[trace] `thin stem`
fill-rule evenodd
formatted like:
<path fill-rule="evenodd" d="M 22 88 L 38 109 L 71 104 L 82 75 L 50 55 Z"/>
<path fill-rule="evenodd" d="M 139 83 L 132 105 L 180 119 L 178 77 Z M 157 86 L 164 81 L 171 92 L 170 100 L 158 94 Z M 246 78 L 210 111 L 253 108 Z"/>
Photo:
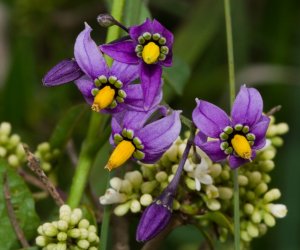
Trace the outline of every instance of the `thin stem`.
<path fill-rule="evenodd" d="M 230 4 L 230 0 L 224 0 L 225 19 L 226 25 L 227 47 L 228 59 L 229 81 L 230 101 L 230 105 L 232 109 L 235 97 L 235 77 L 234 60 L 233 41 L 232 32 L 231 15 Z M 234 242 L 235 250 L 240 250 L 240 219 L 239 196 L 238 173 L 238 168 L 232 171 L 234 171 L 233 182 L 234 180 Z"/>

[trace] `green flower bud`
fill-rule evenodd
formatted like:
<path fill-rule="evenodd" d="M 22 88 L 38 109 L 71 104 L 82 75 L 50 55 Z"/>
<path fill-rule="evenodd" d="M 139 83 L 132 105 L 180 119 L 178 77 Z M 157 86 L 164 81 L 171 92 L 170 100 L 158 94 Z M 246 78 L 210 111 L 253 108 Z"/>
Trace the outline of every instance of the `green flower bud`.
<path fill-rule="evenodd" d="M 248 174 L 249 184 L 252 186 L 256 186 L 261 180 L 262 176 L 260 172 L 256 171 L 253 172 Z"/>
<path fill-rule="evenodd" d="M 59 212 L 62 213 L 70 214 L 71 216 L 71 211 L 72 213 L 70 206 L 69 206 L 65 204 L 66 205 L 62 205 L 60 208 Z"/>
<path fill-rule="evenodd" d="M 19 160 L 17 156 L 13 154 L 9 155 L 7 160 L 8 160 L 9 165 L 11 165 L 13 167 L 18 167 L 20 164 Z"/>
<path fill-rule="evenodd" d="M 225 187 L 219 187 L 218 190 L 219 195 L 220 199 L 226 200 L 230 200 L 232 198 L 233 194 L 233 190 L 231 188 Z"/>
<path fill-rule="evenodd" d="M 166 172 L 165 171 L 161 171 L 157 173 L 155 177 L 155 179 L 159 182 L 165 182 L 167 180 L 168 176 Z"/>
<path fill-rule="evenodd" d="M 207 207 L 211 210 L 214 211 L 220 210 L 221 206 L 220 202 L 218 200 L 214 199 L 210 199 L 205 202 Z"/>
<path fill-rule="evenodd" d="M 82 217 L 82 212 L 79 208 L 75 208 L 72 213 L 70 218 L 70 222 L 68 222 L 72 225 L 74 225 L 78 224 L 79 220 L 80 221 Z"/>
<path fill-rule="evenodd" d="M 266 203 L 269 203 L 280 198 L 281 197 L 281 193 L 279 189 L 274 188 L 274 189 L 269 190 L 264 196 L 264 198 L 263 198 Z"/>
<path fill-rule="evenodd" d="M 93 232 L 94 233 L 98 232 L 97 231 L 96 227 L 94 225 L 90 225 L 88 228 L 89 233 Z"/>
<path fill-rule="evenodd" d="M 178 160 L 178 148 L 177 146 L 173 144 L 165 153 L 164 155 L 172 162 L 177 162 Z"/>
<path fill-rule="evenodd" d="M 273 170 L 275 166 L 274 162 L 271 160 L 267 160 L 265 161 L 261 161 L 259 162 L 260 168 L 261 170 L 265 172 L 269 172 Z"/>
<path fill-rule="evenodd" d="M 44 235 L 44 233 L 42 225 L 40 225 L 37 230 L 38 234 L 43 235 Z"/>
<path fill-rule="evenodd" d="M 138 200 L 134 199 L 135 200 L 132 200 L 130 207 L 131 212 L 133 213 L 137 213 L 141 211 L 141 205 Z"/>
<path fill-rule="evenodd" d="M 209 167 L 209 174 L 214 178 L 218 177 L 221 173 L 222 172 L 222 168 L 221 164 L 215 163 L 217 164 L 214 164 L 210 166 Z"/>
<path fill-rule="evenodd" d="M 98 240 L 98 236 L 94 233 L 89 233 L 88 238 L 88 240 L 90 243 L 95 242 Z"/>
<path fill-rule="evenodd" d="M 199 210 L 198 206 L 195 204 L 182 204 L 180 207 L 180 211 L 181 211 L 186 214 L 193 215 L 197 214 Z"/>
<path fill-rule="evenodd" d="M 196 187 L 195 180 L 188 177 L 184 177 L 186 178 L 184 179 L 185 183 L 190 190 L 196 190 Z"/>
<path fill-rule="evenodd" d="M 247 202 L 244 206 L 244 212 L 249 215 L 251 215 L 252 214 L 254 210 L 254 206 L 252 204 L 248 203 Z"/>
<path fill-rule="evenodd" d="M 88 249 L 90 245 L 90 243 L 86 240 L 79 240 L 77 243 L 78 246 L 83 249 Z"/>
<path fill-rule="evenodd" d="M 270 183 L 271 179 L 271 176 L 268 174 L 263 173 L 262 178 L 262 180 L 266 183 Z"/>
<path fill-rule="evenodd" d="M 127 172 L 124 177 L 126 179 L 132 184 L 133 188 L 139 188 L 143 181 L 143 179 L 142 174 L 138 171 L 137 170 L 135 171 Z"/>
<path fill-rule="evenodd" d="M 4 158 L 6 156 L 7 152 L 6 148 L 0 146 L 0 157 Z"/>
<path fill-rule="evenodd" d="M 259 196 L 264 193 L 268 190 L 268 185 L 266 183 L 262 182 L 263 183 L 258 184 L 258 186 L 256 186 L 255 191 L 256 195 Z"/>
<path fill-rule="evenodd" d="M 92 246 L 88 249 L 91 250 L 98 250 L 98 248 L 94 246 Z"/>
<path fill-rule="evenodd" d="M 130 207 L 131 203 L 131 201 L 127 202 L 123 204 L 116 206 L 114 210 L 114 214 L 117 216 L 124 216 L 128 211 Z"/>
<path fill-rule="evenodd" d="M 271 138 L 271 141 L 273 145 L 277 147 L 281 147 L 282 146 L 284 142 L 282 138 L 278 136 L 274 136 L 276 137 Z"/>
<path fill-rule="evenodd" d="M 220 227 L 220 234 L 219 238 L 220 242 L 225 243 L 227 241 L 228 235 L 228 230 L 227 229 L 222 227 L 221 229 Z"/>
<path fill-rule="evenodd" d="M 264 213 L 263 219 L 265 223 L 267 226 L 271 227 L 275 226 L 276 222 L 273 216 L 270 214 L 266 212 L 267 213 Z"/>
<path fill-rule="evenodd" d="M 153 191 L 158 185 L 157 181 L 153 180 L 155 181 L 150 181 L 142 183 L 141 188 L 141 192 L 144 194 L 151 194 Z"/>
<path fill-rule="evenodd" d="M 7 122 L 2 122 L 0 125 L 0 134 L 4 135 L 8 135 L 7 136 L 11 133 L 11 124 Z"/>
<path fill-rule="evenodd" d="M 271 160 L 275 157 L 276 153 L 276 150 L 273 148 L 271 147 L 261 153 L 260 158 L 260 159 L 267 160 Z"/>
<path fill-rule="evenodd" d="M 248 185 L 248 178 L 247 177 L 243 175 L 239 175 L 238 178 L 238 182 L 240 186 L 244 186 Z"/>
<path fill-rule="evenodd" d="M 230 174 L 229 170 L 225 169 L 223 169 L 221 173 L 221 178 L 225 181 L 229 180 L 230 178 Z"/>
<path fill-rule="evenodd" d="M 246 242 L 250 242 L 252 239 L 250 235 L 249 235 L 247 231 L 241 231 L 241 239 Z"/>
<path fill-rule="evenodd" d="M 174 176 L 174 174 L 170 175 L 169 174 L 168 181 L 169 183 L 173 180 Z"/>
<path fill-rule="evenodd" d="M 47 237 L 43 236 L 38 236 L 35 240 L 37 246 L 43 247 L 47 245 L 48 240 Z"/>
<path fill-rule="evenodd" d="M 66 243 L 65 243 L 60 242 L 56 244 L 56 246 L 55 250 L 67 250 L 67 246 Z"/>
<path fill-rule="evenodd" d="M 122 179 L 121 179 L 118 177 L 114 177 L 110 179 L 110 185 L 113 189 L 117 190 L 117 191 L 121 189 L 122 183 Z"/>
<path fill-rule="evenodd" d="M 81 222 L 78 223 L 78 228 L 83 228 L 87 229 L 88 228 L 90 224 L 88 220 L 87 219 L 83 219 L 79 221 Z"/>
<path fill-rule="evenodd" d="M 260 211 L 256 210 L 255 210 L 252 215 L 251 218 L 252 221 L 257 224 L 261 222 L 262 218 Z"/>
<path fill-rule="evenodd" d="M 178 164 L 176 164 L 172 166 L 172 173 L 175 174 L 178 168 Z"/>
<path fill-rule="evenodd" d="M 72 238 L 79 238 L 81 235 L 80 229 L 76 228 L 72 228 L 74 229 L 70 229 L 68 232 L 68 236 L 70 236 Z"/>
<path fill-rule="evenodd" d="M 249 222 L 247 227 L 247 231 L 249 235 L 253 238 L 257 237 L 259 236 L 259 232 L 258 227 L 253 224 L 254 223 Z"/>
<path fill-rule="evenodd" d="M 59 232 L 57 235 L 58 242 L 59 241 L 66 241 L 67 239 L 67 233 L 63 232 Z"/>
<path fill-rule="evenodd" d="M 58 231 L 56 227 L 52 224 L 50 223 L 46 223 L 41 227 L 43 227 L 43 231 L 45 235 L 49 237 L 53 237 L 57 235 Z"/>
<path fill-rule="evenodd" d="M 272 137 L 276 135 L 277 133 L 277 126 L 276 125 L 273 125 L 269 126 L 269 127 L 266 134 L 268 138 L 269 137 Z"/>
<path fill-rule="evenodd" d="M 85 228 L 81 228 L 79 229 L 80 231 L 80 239 L 87 239 L 89 234 L 88 230 Z"/>
<path fill-rule="evenodd" d="M 68 227 L 68 223 L 64 220 L 59 220 L 57 223 L 57 228 L 61 231 L 67 231 Z"/>
<path fill-rule="evenodd" d="M 140 201 L 141 205 L 146 206 L 148 206 L 152 203 L 153 199 L 151 195 L 149 194 L 144 194 L 140 197 Z"/>
<path fill-rule="evenodd" d="M 45 172 L 49 172 L 50 171 L 52 167 L 50 163 L 48 162 L 43 162 L 41 163 L 41 167 Z"/>
<path fill-rule="evenodd" d="M 249 201 L 253 201 L 256 197 L 255 193 L 252 191 L 247 191 L 246 196 Z"/>
<path fill-rule="evenodd" d="M 181 206 L 178 200 L 174 199 L 173 202 L 173 210 L 179 210 Z"/>
<path fill-rule="evenodd" d="M 46 250 L 56 250 L 57 246 L 57 244 L 53 243 L 51 243 L 46 246 Z"/>
<path fill-rule="evenodd" d="M 277 126 L 277 133 L 281 135 L 287 133 L 289 130 L 289 128 L 288 124 L 284 123 L 278 123 Z"/>
<path fill-rule="evenodd" d="M 50 151 L 51 147 L 49 143 L 47 142 L 42 142 L 44 143 L 40 143 L 37 147 L 37 149 L 40 153 L 44 154 L 42 153 L 46 153 Z"/>
<path fill-rule="evenodd" d="M 216 198 L 220 197 L 219 196 L 219 192 L 217 187 L 213 185 L 206 185 L 205 188 L 206 194 L 209 199 Z"/>
<path fill-rule="evenodd" d="M 21 139 L 19 135 L 15 134 L 14 134 L 10 137 L 9 142 L 9 143 L 11 147 L 15 147 L 20 143 Z"/>
<path fill-rule="evenodd" d="M 121 189 L 120 187 L 120 192 L 127 193 L 127 194 L 131 194 L 132 192 L 132 183 L 131 185 L 130 181 L 126 180 L 122 180 Z"/>
<path fill-rule="evenodd" d="M 266 224 L 262 223 L 258 224 L 259 233 L 261 236 L 265 234 L 266 234 L 267 230 L 267 228 Z"/>

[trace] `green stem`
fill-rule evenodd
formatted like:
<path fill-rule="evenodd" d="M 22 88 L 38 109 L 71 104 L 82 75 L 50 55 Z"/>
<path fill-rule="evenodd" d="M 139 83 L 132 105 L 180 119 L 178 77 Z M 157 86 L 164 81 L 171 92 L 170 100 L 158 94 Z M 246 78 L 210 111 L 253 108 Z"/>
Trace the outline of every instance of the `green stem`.
<path fill-rule="evenodd" d="M 235 77 L 234 60 L 233 43 L 232 30 L 230 4 L 230 0 L 224 0 L 225 19 L 226 25 L 227 47 L 228 59 L 229 81 L 230 101 L 230 105 L 232 109 L 235 97 Z M 232 171 L 234 171 L 233 182 L 234 180 L 234 242 L 235 250 L 240 250 L 240 219 L 239 196 L 238 173 L 238 168 Z"/>

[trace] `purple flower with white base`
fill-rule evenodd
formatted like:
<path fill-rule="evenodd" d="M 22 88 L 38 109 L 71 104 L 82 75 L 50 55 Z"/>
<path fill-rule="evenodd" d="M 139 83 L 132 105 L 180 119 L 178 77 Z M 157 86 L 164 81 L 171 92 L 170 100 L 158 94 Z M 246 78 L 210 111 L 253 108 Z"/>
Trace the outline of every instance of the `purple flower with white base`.
<path fill-rule="evenodd" d="M 115 148 L 111 155 L 105 168 L 111 170 L 120 166 L 126 162 L 131 157 L 136 160 L 139 160 L 144 163 L 153 163 L 157 161 L 168 148 L 169 148 L 179 135 L 181 128 L 180 115 L 180 111 L 173 111 L 169 115 L 165 107 L 160 107 L 147 112 L 126 111 L 113 116 L 111 124 L 112 128 L 112 133 L 110 138 L 110 142 Z M 162 118 L 153 120 L 152 117 L 158 114 L 163 116 Z"/>
<path fill-rule="evenodd" d="M 72 62 L 64 63 L 66 60 L 60 63 L 51 70 L 51 77 L 55 76 L 55 72 L 72 72 L 72 74 L 59 74 L 60 81 L 44 81 L 45 86 L 53 86 L 65 83 L 69 80 L 75 80 L 76 85 L 83 95 L 88 104 L 90 104 L 93 110 L 97 112 L 102 110 L 107 112 L 114 113 L 119 112 L 125 109 L 143 110 L 143 102 L 144 104 L 142 89 L 140 84 L 130 84 L 138 78 L 138 67 L 135 65 L 129 65 L 115 61 L 111 68 L 108 67 L 102 54 L 99 48 L 90 36 L 92 29 L 88 24 L 85 24 L 85 28 L 78 36 L 76 40 L 74 50 L 75 58 Z M 76 77 L 74 71 L 79 68 L 83 76 L 79 78 L 73 79 L 69 75 Z M 161 89 L 154 101 L 154 105 L 158 105 L 162 97 Z M 44 79 L 50 79 L 49 72 Z M 61 70 L 54 70 L 57 68 Z"/>
<path fill-rule="evenodd" d="M 172 64 L 172 56 L 173 34 L 163 26 L 156 20 L 147 19 L 143 24 L 136 26 L 129 27 L 129 34 L 131 39 L 112 43 L 101 46 L 101 50 L 106 54 L 118 61 L 129 64 L 139 65 L 140 71 L 140 79 L 141 77 L 143 95 L 145 100 L 144 109 L 148 110 L 155 106 L 155 98 L 160 91 L 162 83 L 161 76 L 162 78 L 162 66 L 170 67 Z"/>
<path fill-rule="evenodd" d="M 207 101 L 197 100 L 197 106 L 193 112 L 193 120 L 195 124 L 200 131 L 195 139 L 195 144 L 201 148 L 213 161 L 217 162 L 229 158 L 229 164 L 232 168 L 236 168 L 247 162 L 252 160 L 256 155 L 256 151 L 264 147 L 266 140 L 266 132 L 269 125 L 270 119 L 266 116 L 262 114 L 263 108 L 263 101 L 259 92 L 255 89 L 242 86 L 234 102 L 231 114 L 231 118 L 221 109 Z M 207 137 L 211 138 L 207 142 Z"/>

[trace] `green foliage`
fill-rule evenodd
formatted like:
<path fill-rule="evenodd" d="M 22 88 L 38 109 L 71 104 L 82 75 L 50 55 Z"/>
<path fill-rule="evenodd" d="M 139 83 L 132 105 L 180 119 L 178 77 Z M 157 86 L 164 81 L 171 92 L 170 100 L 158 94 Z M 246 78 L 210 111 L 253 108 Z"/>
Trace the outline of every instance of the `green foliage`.
<path fill-rule="evenodd" d="M 35 211 L 35 205 L 31 193 L 20 176 L 16 172 L 15 170 L 10 167 L 2 160 L 0 162 L 0 178 L 2 186 L 3 186 L 2 182 L 4 173 L 7 172 L 7 181 L 9 185 L 11 197 L 11 202 L 14 208 L 15 213 L 20 226 L 23 230 L 28 241 L 36 235 L 36 230 L 39 224 L 39 219 Z M 6 250 L 11 249 L 17 249 L 19 246 L 18 240 L 7 213 L 5 199 L 4 194 L 2 189 L 0 193 L 0 215 L 1 213 L 0 228 L 1 242 L 0 249 Z"/>

